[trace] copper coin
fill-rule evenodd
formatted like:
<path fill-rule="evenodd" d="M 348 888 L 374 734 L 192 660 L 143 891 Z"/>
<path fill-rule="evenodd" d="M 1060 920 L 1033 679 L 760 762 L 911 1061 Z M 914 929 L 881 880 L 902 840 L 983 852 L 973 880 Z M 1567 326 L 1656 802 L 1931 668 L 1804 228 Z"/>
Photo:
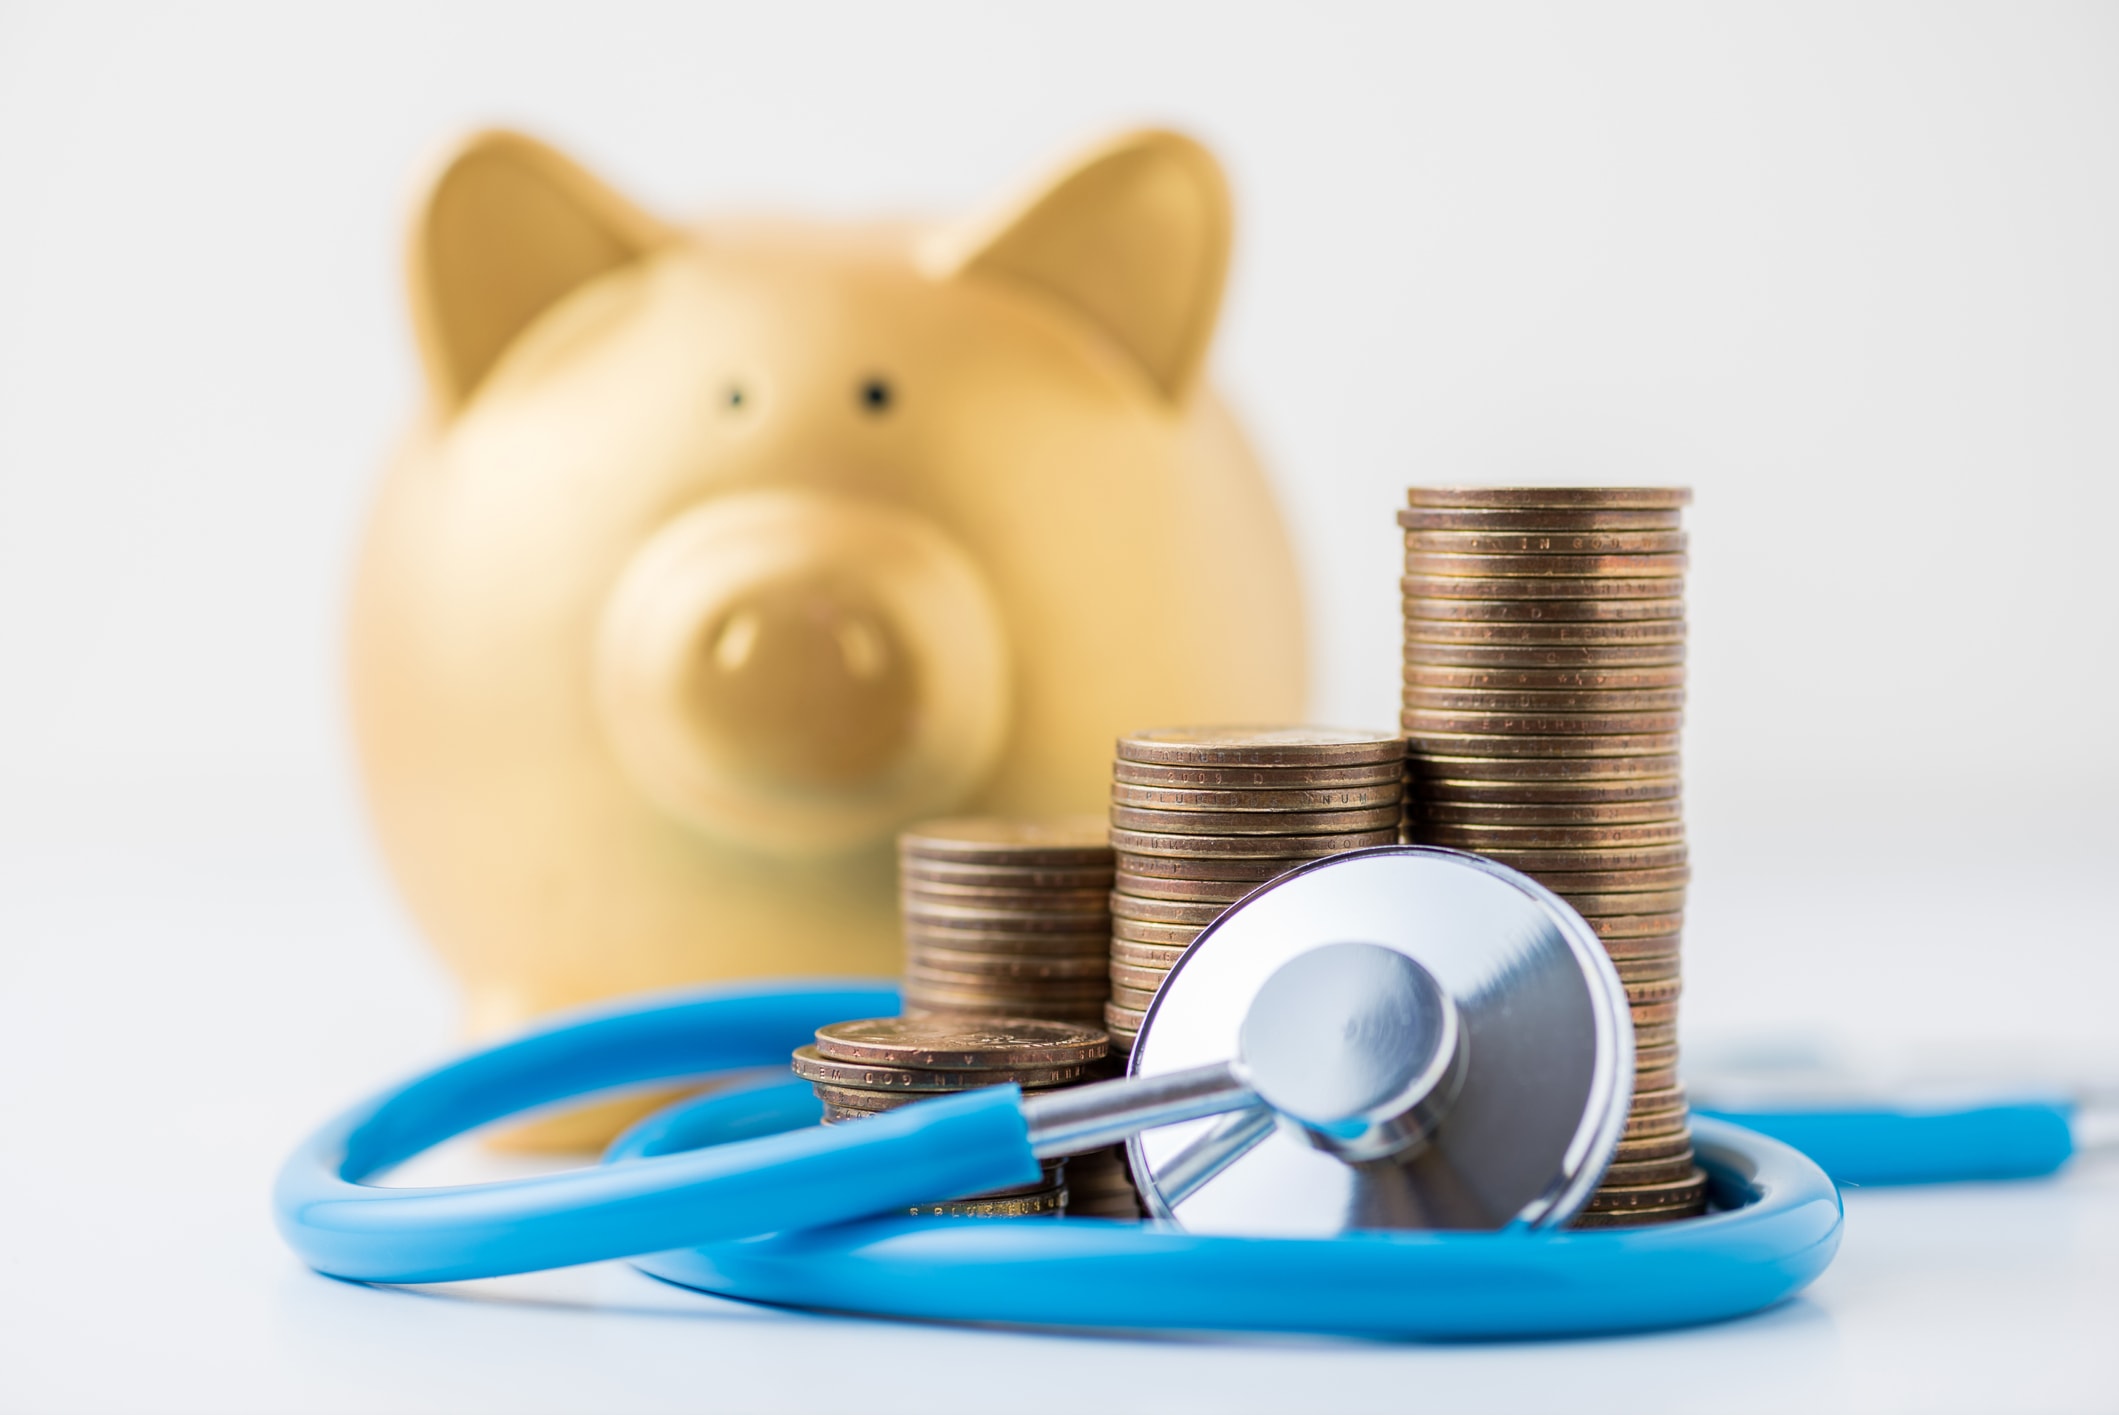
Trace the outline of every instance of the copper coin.
<path fill-rule="evenodd" d="M 1159 788 L 1221 790 L 1332 790 L 1386 784 L 1402 780 L 1403 771 L 1401 758 L 1393 757 L 1384 761 L 1342 766 L 1296 767 L 1208 766 L 1142 763 L 1120 760 L 1113 763 L 1113 782 Z"/>
<path fill-rule="evenodd" d="M 1253 885 L 1275 878 L 1304 863 L 1302 858 L 1257 857 L 1193 858 L 1121 852 L 1121 877 L 1134 879 L 1147 877 L 1220 883 L 1246 883 Z"/>
<path fill-rule="evenodd" d="M 1053 958 L 1088 955 L 1099 952 L 1108 936 L 1108 919 L 1100 922 L 1094 932 L 1078 934 L 1016 934 L 968 930 L 925 930 L 908 925 L 903 931 L 908 950 L 934 948 L 987 954 Z"/>
<path fill-rule="evenodd" d="M 903 1212 L 912 1217 L 1006 1218 L 1037 1217 L 1064 1212 L 1066 1197 L 1065 1188 L 1054 1188 L 1032 1195 L 995 1199 L 975 1198 L 932 1202 L 909 1206 Z"/>
<path fill-rule="evenodd" d="M 1683 917 L 1681 912 L 1668 911 L 1658 914 L 1607 915 L 1588 918 L 1591 928 L 1604 941 L 1608 950 L 1621 940 L 1646 940 L 1677 936 L 1682 931 Z"/>
<path fill-rule="evenodd" d="M 1590 1212 L 1606 1212 L 1642 1206 L 1658 1206 L 1696 1203 L 1704 1199 L 1706 1187 L 1706 1175 L 1696 1167 L 1681 1179 L 1649 1184 L 1607 1185 L 1598 1188 L 1587 1206 Z"/>
<path fill-rule="evenodd" d="M 1676 1046 L 1677 1033 L 1675 1022 L 1652 1026 L 1635 1026 L 1636 1048 Z"/>
<path fill-rule="evenodd" d="M 1642 912 L 1652 912 L 1660 916 L 1676 916 L 1686 907 L 1686 891 L 1682 888 L 1672 890 L 1601 894 L 1577 893 L 1555 890 L 1573 909 L 1595 927 L 1606 919 L 1638 917 Z"/>
<path fill-rule="evenodd" d="M 1611 960 L 1621 982 L 1629 988 L 1629 998 L 1635 996 L 1631 989 L 1669 982 L 1675 984 L 1677 977 L 1675 970 L 1681 966 L 1680 956 L 1674 953 L 1669 956 Z"/>
<path fill-rule="evenodd" d="M 947 906 L 920 900 L 903 900 L 903 915 L 906 921 L 929 933 L 946 930 L 986 931 L 1019 934 L 1088 932 L 1097 928 L 1106 909 L 1100 908 L 1084 911 L 1063 911 L 1056 909 L 1020 911 Z"/>
<path fill-rule="evenodd" d="M 955 1092 L 1009 1081 L 1025 1087 L 1066 1085 L 1080 1081 L 1087 1074 L 1087 1064 L 999 1071 L 949 1071 L 877 1066 L 833 1061 L 819 1055 L 813 1045 L 795 1050 L 791 1063 L 795 1075 L 811 1082 L 842 1088 L 915 1093 Z"/>
<path fill-rule="evenodd" d="M 1567 1223 L 1571 1231 L 1589 1231 L 1648 1227 L 1699 1216 L 1705 1212 L 1705 1199 L 1693 1204 L 1637 1208 L 1621 1211 L 1579 1213 Z"/>
<path fill-rule="evenodd" d="M 1677 1014 L 1677 1004 L 1675 1000 L 1657 1002 L 1629 1003 L 1632 1018 L 1637 1027 L 1675 1022 Z"/>
<path fill-rule="evenodd" d="M 1572 758 L 1614 756 L 1665 756 L 1675 754 L 1680 740 L 1676 731 L 1551 733 L 1480 733 L 1419 728 L 1412 739 L 1419 753 L 1457 758 L 1476 757 Z"/>
<path fill-rule="evenodd" d="M 1568 804 L 1425 801 L 1417 808 L 1416 819 L 1422 824 L 1555 825 L 1602 825 L 1676 820 L 1681 809 L 1675 798 L 1579 804 Z"/>
<path fill-rule="evenodd" d="M 1456 576 L 1485 579 L 1542 577 L 1647 579 L 1683 577 L 1689 567 L 1689 555 L 1679 552 L 1652 554 L 1467 554 L 1408 549 L 1403 559 L 1408 576 Z"/>
<path fill-rule="evenodd" d="M 1115 1006 L 1144 1010 L 1153 1002 L 1156 993 L 1154 987 L 1142 988 L 1129 987 L 1113 983 L 1111 990 L 1111 1003 Z"/>
<path fill-rule="evenodd" d="M 1476 781 L 1542 788 L 1547 783 L 1575 783 L 1674 779 L 1680 771 L 1680 759 L 1675 753 L 1593 758 L 1508 758 L 1492 756 L 1457 756 L 1424 752 L 1414 759 L 1416 796 L 1430 776 L 1455 782 Z"/>
<path fill-rule="evenodd" d="M 1609 577 L 1474 576 L 1432 573 L 1404 573 L 1399 581 L 1401 599 L 1520 600 L 1670 599 L 1683 597 L 1684 583 L 1681 576 Z"/>
<path fill-rule="evenodd" d="M 1663 1044 L 1654 1046 L 1635 1046 L 1636 1085 L 1646 1084 L 1637 1079 L 1648 1072 L 1676 1068 L 1678 1064 L 1678 1047 L 1674 1044 Z M 1666 1085 L 1676 1084 L 1674 1079 L 1659 1084 Z"/>
<path fill-rule="evenodd" d="M 1124 963 L 1131 966 L 1167 971 L 1185 951 L 1185 946 L 1142 943 L 1125 940 L 1113 940 L 1109 956 L 1113 964 Z"/>
<path fill-rule="evenodd" d="M 1403 773 L 1387 782 L 1340 788 L 1258 791 L 1155 787 L 1114 782 L 1112 793 L 1113 806 L 1166 811 L 1201 811 L 1220 814 L 1333 812 L 1397 807 L 1403 796 Z"/>
<path fill-rule="evenodd" d="M 1110 912 L 1114 919 L 1123 918 L 1141 921 L 1200 926 L 1212 922 L 1226 912 L 1227 904 L 1213 901 L 1178 901 L 1147 899 L 1115 892 L 1110 898 Z"/>
<path fill-rule="evenodd" d="M 1125 919 L 1114 919 L 1112 925 L 1112 940 L 1182 946 L 1190 944 L 1206 926 L 1142 921 Z"/>
<path fill-rule="evenodd" d="M 1409 705 L 1401 712 L 1401 721 L 1423 749 L 1439 736 L 1524 736 L 1541 739 L 1592 737 L 1628 739 L 1663 733 L 1673 737 L 1682 730 L 1683 716 L 1679 711 L 1546 714 L 1518 714 L 1451 711 Z M 1603 753 L 1566 750 L 1563 746 L 1525 755 L 1594 755 Z"/>
<path fill-rule="evenodd" d="M 1602 850 L 1683 843 L 1686 832 L 1683 820 L 1653 822 L 1581 825 L 1424 822 L 1418 831 L 1425 842 L 1478 851 L 1491 849 L 1522 850 L 1578 849 Z"/>
<path fill-rule="evenodd" d="M 965 909 L 992 909 L 1006 912 L 1051 911 L 1093 913 L 1100 907 L 1109 888 L 1053 889 L 1024 889 L 996 888 L 982 885 L 940 884 L 918 879 L 901 880 L 901 899 L 910 903 Z"/>
<path fill-rule="evenodd" d="M 1686 1179 L 1695 1169 L 1695 1161 L 1688 1145 L 1685 1153 L 1660 1159 L 1644 1161 L 1615 1161 L 1607 1167 L 1602 1177 L 1602 1184 L 1621 1187 L 1670 1183 Z"/>
<path fill-rule="evenodd" d="M 1675 530 L 1683 523 L 1680 509 L 1633 509 L 1608 507 L 1538 508 L 1415 506 L 1396 512 L 1397 523 L 1406 530 L 1483 531 L 1570 531 Z"/>
<path fill-rule="evenodd" d="M 1681 665 L 1687 660 L 1683 643 L 1588 646 L 1576 645 L 1499 645 L 1422 643 L 1404 645 L 1406 664 L 1468 668 L 1577 669 Z"/>
<path fill-rule="evenodd" d="M 996 999 L 983 993 L 959 993 L 908 982 L 902 989 L 903 1013 L 909 1020 L 971 1022 L 983 1021 L 1005 1011 L 1019 1017 L 1034 1005 L 1021 999 Z M 1060 1024 L 1098 1027 L 1102 1004 L 1092 998 L 1033 1000 L 1038 1019 Z"/>
<path fill-rule="evenodd" d="M 1684 687 L 1687 673 L 1681 665 L 1603 668 L 1543 668 L 1467 667 L 1408 662 L 1400 672 L 1405 685 L 1471 691 L 1522 692 L 1545 691 L 1633 691 Z"/>
<path fill-rule="evenodd" d="M 1682 778 L 1674 776 L 1610 782 L 1504 782 L 1466 781 L 1423 777 L 1408 800 L 1425 810 L 1440 805 L 1463 807 L 1567 808 L 1573 806 L 1656 805 L 1677 811 L 1682 789 Z"/>
<path fill-rule="evenodd" d="M 1114 827 L 1111 832 L 1114 846 L 1129 854 L 1200 858 L 1229 857 L 1292 860 L 1312 858 L 1398 842 L 1396 826 L 1385 829 L 1317 835 L 1201 835 L 1148 832 Z"/>
<path fill-rule="evenodd" d="M 1023 980 L 950 972 L 916 962 L 907 964 L 903 976 L 904 984 L 928 996 L 947 995 L 980 1001 L 996 1013 L 1037 1016 L 1044 1005 L 1052 1003 L 1085 1005 L 1104 999 L 1107 979 L 1103 976 L 1049 980 Z"/>
<path fill-rule="evenodd" d="M 984 976 L 1027 983 L 1097 977 L 1106 958 L 1095 954 L 1059 957 L 958 951 L 927 947 L 913 951 L 908 961 L 923 968 L 945 973 Z"/>
<path fill-rule="evenodd" d="M 1682 951 L 1682 933 L 1672 932 L 1641 937 L 1599 938 L 1607 954 L 1616 964 L 1670 960 L 1678 958 Z"/>
<path fill-rule="evenodd" d="M 1126 872 L 1117 879 L 1115 892 L 1126 894 L 1136 899 L 1152 899 L 1227 904 L 1241 898 L 1257 887 L 1254 881 L 1239 881 L 1175 879 Z"/>
<path fill-rule="evenodd" d="M 1403 758 L 1403 739 L 1390 733 L 1303 726 L 1273 727 L 1207 726 L 1166 728 L 1134 733 L 1117 740 L 1116 756 L 1127 761 L 1198 766 L 1334 766 L 1389 762 Z"/>
<path fill-rule="evenodd" d="M 1109 863 L 1108 846 L 1103 837 L 1103 823 L 1093 816 L 1074 816 L 1048 819 L 1024 820 L 989 817 L 950 818 L 924 822 L 901 833 L 898 843 L 901 855 L 924 860 L 1011 865 L 1095 866 Z"/>
<path fill-rule="evenodd" d="M 1659 1138 L 1636 1140 L 1622 1140 L 1614 1153 L 1614 1162 L 1629 1163 L 1675 1158 L 1682 1155 L 1689 1158 L 1693 1152 L 1689 1135 L 1679 1134 Z"/>
<path fill-rule="evenodd" d="M 1120 963 L 1115 961 L 1111 964 L 1110 981 L 1114 986 L 1113 1001 L 1126 1002 L 1120 995 L 1120 989 L 1144 990 L 1150 997 L 1168 974 L 1167 968 Z"/>
<path fill-rule="evenodd" d="M 1687 694 L 1683 688 L 1632 690 L 1505 691 L 1478 689 L 1468 690 L 1407 683 L 1401 692 L 1405 707 L 1429 711 L 1499 714 L 1601 713 L 1606 712 L 1673 711 L 1683 708 Z"/>
<path fill-rule="evenodd" d="M 1105 1053 L 1101 1036 L 1083 1028 L 1032 1020 L 996 1019 L 981 1025 L 947 1025 L 902 1018 L 880 1018 L 836 1023 L 817 1029 L 816 1042 L 820 1056 L 834 1060 L 941 1070 L 973 1070 L 1033 1066 L 1057 1066 L 1096 1061 Z"/>
<path fill-rule="evenodd" d="M 1561 895 L 1647 893 L 1680 890 L 1690 881 L 1691 873 L 1688 865 L 1625 871 L 1591 872 L 1541 871 L 1537 876 L 1540 882 Z"/>
<path fill-rule="evenodd" d="M 1429 645 L 1560 646 L 1604 646 L 1683 643 L 1688 637 L 1688 624 L 1682 619 L 1651 620 L 1632 622 L 1525 622 L 1503 623 L 1472 621 L 1409 619 L 1403 625 L 1402 641 L 1407 657 L 1416 658 Z"/>
<path fill-rule="evenodd" d="M 1282 812 L 1268 811 L 1242 811 L 1220 812 L 1162 810 L 1112 806 L 1110 815 L 1113 827 L 1139 832 L 1179 835 L 1305 837 L 1397 828 L 1403 808 L 1396 802 L 1388 806 L 1339 811 Z"/>
<path fill-rule="evenodd" d="M 1630 1005 L 1643 1006 L 1665 1002 L 1674 1002 L 1680 996 L 1682 989 L 1682 979 L 1675 974 L 1661 978 L 1631 981 L 1622 979 Z"/>
<path fill-rule="evenodd" d="M 933 1093 L 915 1093 L 899 1091 L 883 1092 L 862 1088 L 840 1087 L 824 1084 L 813 1084 L 812 1088 L 825 1105 L 828 1113 L 835 1111 L 863 1117 L 896 1109 L 929 1097 Z M 1006 1084 L 998 1079 L 981 1081 L 979 1085 L 966 1089 L 977 1089 L 987 1085 Z"/>
<path fill-rule="evenodd" d="M 957 864 L 900 857 L 900 883 L 915 884 L 922 888 L 958 888 L 1027 891 L 1107 890 L 1114 867 L 1109 861 L 1083 869 L 1039 866 L 1005 867 L 982 864 Z"/>
<path fill-rule="evenodd" d="M 1413 507 L 1517 508 L 1674 510 L 1691 504 L 1693 494 L 1690 487 L 1602 486 L 1533 487 L 1453 485 L 1421 485 L 1408 488 L 1408 504 Z"/>
<path fill-rule="evenodd" d="M 1115 1002 L 1105 1004 L 1104 1011 L 1108 1024 L 1115 1029 L 1122 1030 L 1130 1034 L 1137 1034 L 1145 1020 L 1145 1010 L 1123 1006 Z"/>
<path fill-rule="evenodd" d="M 1406 621 L 1474 622 L 1479 623 L 1602 623 L 1685 620 L 1685 601 L 1681 598 L 1645 599 L 1591 599 L 1587 600 L 1511 599 L 1481 600 L 1401 595 L 1401 614 Z"/>
<path fill-rule="evenodd" d="M 1554 556 L 1662 555 L 1686 552 L 1689 538 L 1683 530 L 1591 530 L 1565 531 L 1417 529 L 1406 531 L 1404 538 L 1408 550 L 1455 555 Z"/>
<path fill-rule="evenodd" d="M 1683 1086 L 1651 1090 L 1635 1089 L 1629 1115 L 1644 1116 L 1685 1111 L 1687 1103 L 1687 1097 Z"/>

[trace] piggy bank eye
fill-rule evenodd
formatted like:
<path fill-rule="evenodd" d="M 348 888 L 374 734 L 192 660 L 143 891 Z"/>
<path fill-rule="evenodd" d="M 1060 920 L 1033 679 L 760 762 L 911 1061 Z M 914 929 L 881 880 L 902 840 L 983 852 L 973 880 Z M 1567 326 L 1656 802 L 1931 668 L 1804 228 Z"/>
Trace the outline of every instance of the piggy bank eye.
<path fill-rule="evenodd" d="M 857 401 L 862 410 L 874 416 L 880 416 L 890 409 L 894 401 L 894 392 L 890 383 L 881 377 L 871 377 L 862 382 L 857 391 Z"/>

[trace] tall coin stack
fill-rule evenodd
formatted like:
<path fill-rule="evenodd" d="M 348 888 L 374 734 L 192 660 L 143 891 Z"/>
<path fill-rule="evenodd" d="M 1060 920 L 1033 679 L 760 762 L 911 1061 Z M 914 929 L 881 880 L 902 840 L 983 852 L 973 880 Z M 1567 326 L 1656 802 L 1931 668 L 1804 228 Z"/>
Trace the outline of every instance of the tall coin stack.
<path fill-rule="evenodd" d="M 1314 858 L 1353 849 L 1396 843 L 1404 793 L 1404 740 L 1389 734 L 1306 727 L 1167 728 L 1136 733 L 1117 741 L 1109 838 L 1116 852 L 1110 951 L 1111 1000 L 1103 1013 L 1115 1050 L 1130 1051 L 1156 990 L 1186 946 L 1231 903 L 1262 883 Z"/>
<path fill-rule="evenodd" d="M 1682 815 L 1679 746 L 1684 690 L 1686 537 L 1679 524 L 1688 488 L 1412 488 L 1399 520 L 1405 531 L 1403 715 L 1411 762 L 1409 838 L 1479 853 L 1526 872 L 1569 902 L 1601 937 L 1627 990 L 1637 1042 L 1634 1097 L 1622 1143 L 1578 1227 L 1662 1222 L 1703 1211 L 1704 1177 L 1694 1164 L 1685 1096 L 1677 1081 L 1676 1024 L 1683 903 L 1689 872 Z"/>
<path fill-rule="evenodd" d="M 1103 822 L 1092 816 L 1044 821 L 963 818 L 927 822 L 903 833 L 899 839 L 902 919 L 907 957 L 903 992 L 906 1015 L 963 1014 L 1101 1024 L 1107 995 L 1113 858 Z"/>
<path fill-rule="evenodd" d="M 964 1019 L 878 1018 L 832 1024 L 817 1030 L 814 1043 L 793 1052 L 795 1074 L 810 1081 L 824 1108 L 825 1125 L 857 1120 L 937 1095 L 1012 1082 L 1029 1092 L 1080 1083 L 1106 1054 L 1108 1042 L 1098 1028 L 1061 1023 Z M 1039 1179 L 1023 1186 L 917 1205 L 908 1210 L 913 1216 L 1012 1217 L 1059 1214 L 1067 1205 L 1063 1160 L 1044 1161 Z"/>

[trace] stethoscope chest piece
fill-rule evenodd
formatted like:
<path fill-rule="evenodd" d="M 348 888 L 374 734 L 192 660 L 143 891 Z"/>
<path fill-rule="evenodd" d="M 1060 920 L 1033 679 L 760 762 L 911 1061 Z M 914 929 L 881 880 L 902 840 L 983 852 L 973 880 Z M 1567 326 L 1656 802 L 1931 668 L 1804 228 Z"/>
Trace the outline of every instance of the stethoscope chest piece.
<path fill-rule="evenodd" d="M 1631 1097 L 1632 1041 L 1624 989 L 1590 927 L 1549 891 L 1506 867 L 1456 852 L 1408 845 L 1333 857 L 1264 886 L 1214 922 L 1176 964 L 1146 1016 L 1127 1074 L 1149 1079 L 1232 1065 L 1265 1107 L 1140 1131 L 1127 1143 L 1136 1181 L 1151 1212 L 1195 1232 L 1320 1237 L 1356 1230 L 1546 1228 L 1565 1222 L 1586 1202 L 1621 1135 Z"/>

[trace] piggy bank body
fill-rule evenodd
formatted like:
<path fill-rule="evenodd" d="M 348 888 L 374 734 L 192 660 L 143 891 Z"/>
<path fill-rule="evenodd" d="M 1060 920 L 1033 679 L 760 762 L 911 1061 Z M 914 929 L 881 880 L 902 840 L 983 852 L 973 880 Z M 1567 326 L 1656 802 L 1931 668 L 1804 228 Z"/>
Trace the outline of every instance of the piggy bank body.
<path fill-rule="evenodd" d="M 611 994 L 701 980 L 897 970 L 892 837 L 908 821 L 945 812 L 1045 813 L 1101 809 L 1113 736 L 1149 722 L 1295 719 L 1304 698 L 1301 618 L 1292 558 L 1264 480 L 1232 419 L 1198 377 L 1221 295 L 1230 217 L 1218 169 L 1200 148 L 1171 134 L 1139 133 L 1099 148 L 985 218 L 931 227 L 660 223 L 542 144 L 497 132 L 471 139 L 438 172 L 413 228 L 409 284 L 430 403 L 387 474 L 364 541 L 352 609 L 350 677 L 363 780 L 385 855 L 416 917 L 466 987 L 476 1034 Z"/>

